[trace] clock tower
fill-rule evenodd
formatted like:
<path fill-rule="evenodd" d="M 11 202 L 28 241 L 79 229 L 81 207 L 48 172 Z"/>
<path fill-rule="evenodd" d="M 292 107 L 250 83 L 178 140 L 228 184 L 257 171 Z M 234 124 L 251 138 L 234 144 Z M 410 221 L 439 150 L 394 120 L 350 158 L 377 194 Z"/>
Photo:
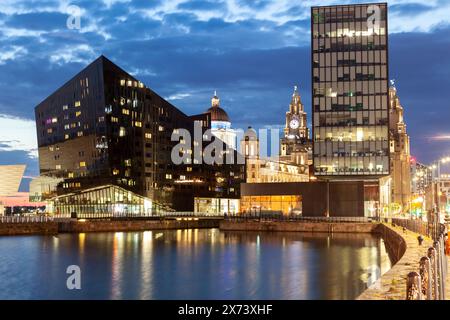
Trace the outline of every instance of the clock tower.
<path fill-rule="evenodd" d="M 307 126 L 307 115 L 304 110 L 304 106 L 301 101 L 301 98 L 297 86 L 295 86 L 291 101 L 289 106 L 289 110 L 286 114 L 286 122 L 284 130 L 284 136 L 281 140 L 281 156 L 285 157 L 288 156 L 293 156 L 296 163 L 305 164 L 308 158 L 308 154 L 311 144 L 309 140 L 309 130 Z M 304 158 L 306 153 L 306 159 Z"/>
<path fill-rule="evenodd" d="M 288 112 L 286 112 L 286 123 L 284 131 L 284 135 L 286 138 L 297 139 L 308 139 L 309 134 L 307 124 L 307 116 L 299 94 L 297 86 L 294 86 L 294 90 Z"/>

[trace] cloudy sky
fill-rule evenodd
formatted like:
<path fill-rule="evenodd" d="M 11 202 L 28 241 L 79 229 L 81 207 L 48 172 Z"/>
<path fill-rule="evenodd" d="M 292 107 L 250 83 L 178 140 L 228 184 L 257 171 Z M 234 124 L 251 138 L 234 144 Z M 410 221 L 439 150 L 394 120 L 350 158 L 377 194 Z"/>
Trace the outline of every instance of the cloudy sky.
<path fill-rule="evenodd" d="M 299 85 L 303 100 L 310 117 L 310 54 L 309 15 L 311 5 L 368 2 L 344 0 L 217 0 L 213 1 L 185 0 L 0 0 L 0 164 L 17 163 L 28 163 L 27 175 L 36 176 L 38 171 L 33 107 L 102 53 L 134 75 L 188 114 L 201 113 L 208 107 L 213 90 L 217 90 L 223 106 L 232 118 L 234 127 L 282 125 L 294 84 Z M 407 125 L 412 142 L 412 152 L 419 161 L 430 162 L 450 152 L 450 0 L 393 0 L 389 2 L 390 52 L 390 77 L 396 80 L 398 92 L 405 109 Z M 68 29 L 67 19 L 74 11 L 73 4 L 79 8 L 81 29 Z"/>

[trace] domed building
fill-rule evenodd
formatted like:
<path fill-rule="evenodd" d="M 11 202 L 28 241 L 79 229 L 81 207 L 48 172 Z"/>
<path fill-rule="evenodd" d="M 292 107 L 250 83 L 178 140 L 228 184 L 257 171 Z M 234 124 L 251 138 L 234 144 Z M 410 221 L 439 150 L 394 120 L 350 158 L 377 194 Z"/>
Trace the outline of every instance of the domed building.
<path fill-rule="evenodd" d="M 224 109 L 220 107 L 220 100 L 215 90 L 213 98 L 211 100 L 211 107 L 204 113 L 210 113 L 211 117 L 211 128 L 212 134 L 218 138 L 223 141 L 229 146 L 234 149 L 236 149 L 236 132 L 231 127 L 231 123 L 230 119 L 228 115 Z"/>

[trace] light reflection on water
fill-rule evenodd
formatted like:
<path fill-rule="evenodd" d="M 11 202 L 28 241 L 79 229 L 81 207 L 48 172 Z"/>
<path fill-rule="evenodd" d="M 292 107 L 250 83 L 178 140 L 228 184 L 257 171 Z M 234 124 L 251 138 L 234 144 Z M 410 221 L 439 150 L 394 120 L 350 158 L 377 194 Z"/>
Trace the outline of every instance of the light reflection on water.
<path fill-rule="evenodd" d="M 372 277 L 375 269 L 380 268 L 382 274 L 392 266 L 382 241 L 378 236 L 366 234 L 259 233 L 221 232 L 217 229 L 178 230 L 106 233 L 64 234 L 57 236 L 32 236 L 0 237 L 0 299 L 353 299 L 366 288 L 368 279 Z M 82 273 L 82 289 L 70 291 L 66 287 L 66 267 L 74 264 L 80 266 Z"/>

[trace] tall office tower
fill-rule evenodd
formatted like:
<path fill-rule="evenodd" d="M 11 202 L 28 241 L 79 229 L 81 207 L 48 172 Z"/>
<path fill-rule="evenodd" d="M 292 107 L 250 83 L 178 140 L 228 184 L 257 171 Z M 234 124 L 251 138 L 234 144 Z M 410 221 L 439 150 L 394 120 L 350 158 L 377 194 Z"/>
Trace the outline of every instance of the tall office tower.
<path fill-rule="evenodd" d="M 185 128 L 189 131 L 193 140 L 195 136 L 194 129 L 196 123 L 201 126 L 200 138 L 211 125 L 210 114 L 188 116 L 106 58 L 101 56 L 48 97 L 35 108 L 40 171 L 41 175 L 61 179 L 57 185 L 56 196 L 50 200 L 55 213 L 65 214 L 75 212 L 83 214 L 152 214 L 160 210 L 193 211 L 195 207 L 205 211 L 214 210 L 219 213 L 238 210 L 239 184 L 244 178 L 244 166 L 236 164 L 208 165 L 194 160 L 179 165 L 173 162 L 171 152 L 178 141 L 171 141 L 171 134 Z M 182 153 L 192 155 L 197 147 L 204 149 L 204 142 L 186 141 Z M 228 199 L 221 202 L 216 199 Z"/>
<path fill-rule="evenodd" d="M 312 8 L 312 71 L 314 166 L 316 176 L 323 176 L 327 178 L 376 177 L 389 175 L 389 131 L 388 76 L 388 42 L 387 3 L 374 4 L 329 6 Z"/>
<path fill-rule="evenodd" d="M 362 190 L 351 190 L 343 196 L 347 197 L 364 198 L 364 216 L 380 215 L 388 211 L 391 193 L 390 181 L 388 177 L 390 173 L 388 79 L 388 36 L 387 3 L 311 7 L 312 110 L 313 114 L 313 161 L 314 173 L 319 179 L 334 180 L 361 180 L 364 186 Z"/>

